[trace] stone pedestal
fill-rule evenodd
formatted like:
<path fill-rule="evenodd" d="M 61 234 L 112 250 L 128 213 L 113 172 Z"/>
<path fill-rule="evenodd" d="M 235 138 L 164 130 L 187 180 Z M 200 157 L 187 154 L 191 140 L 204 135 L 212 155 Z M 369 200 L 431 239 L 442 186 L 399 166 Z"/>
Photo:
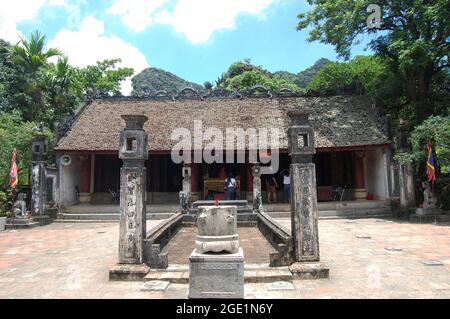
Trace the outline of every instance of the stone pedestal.
<path fill-rule="evenodd" d="M 189 290 L 189 298 L 244 298 L 244 257 L 242 248 L 239 248 L 239 244 L 237 232 L 237 206 L 199 206 L 200 213 L 197 220 L 198 232 L 194 250 L 190 257 Z"/>
<path fill-rule="evenodd" d="M 194 250 L 190 257 L 189 293 L 189 298 L 218 298 L 222 299 L 227 298 L 244 298 L 244 256 L 242 248 L 239 248 L 238 252 L 233 254 L 199 254 Z"/>
<path fill-rule="evenodd" d="M 91 199 L 91 193 L 80 193 L 79 196 L 79 202 L 82 204 L 90 203 Z"/>

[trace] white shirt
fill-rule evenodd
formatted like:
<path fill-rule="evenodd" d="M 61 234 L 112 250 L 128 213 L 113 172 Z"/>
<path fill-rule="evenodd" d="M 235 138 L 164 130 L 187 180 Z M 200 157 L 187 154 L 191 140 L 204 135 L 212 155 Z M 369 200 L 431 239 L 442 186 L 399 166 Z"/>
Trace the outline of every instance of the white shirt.
<path fill-rule="evenodd" d="M 290 176 L 283 175 L 283 184 L 288 185 L 290 184 Z"/>

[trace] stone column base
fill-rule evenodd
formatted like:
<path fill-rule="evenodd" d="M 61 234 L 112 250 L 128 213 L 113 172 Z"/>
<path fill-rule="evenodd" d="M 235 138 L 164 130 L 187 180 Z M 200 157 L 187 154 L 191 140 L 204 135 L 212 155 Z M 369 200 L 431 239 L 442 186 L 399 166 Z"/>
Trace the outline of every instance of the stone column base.
<path fill-rule="evenodd" d="M 356 189 L 352 190 L 354 191 L 354 197 L 356 200 L 361 199 L 366 199 L 367 195 L 366 189 L 364 188 L 360 189 Z"/>
<path fill-rule="evenodd" d="M 143 264 L 118 264 L 114 266 L 109 270 L 109 281 L 142 281 L 145 276 L 146 276 L 150 269 L 147 265 Z"/>
<path fill-rule="evenodd" d="M 79 202 L 82 203 L 90 203 L 91 199 L 91 193 L 80 193 L 79 196 Z"/>
<path fill-rule="evenodd" d="M 191 192 L 191 203 L 195 203 L 193 202 L 200 200 L 200 192 Z"/>
<path fill-rule="evenodd" d="M 189 293 L 188 298 L 206 298 L 210 299 L 217 298 L 221 299 L 228 298 L 244 298 L 244 257 L 242 248 L 239 248 L 238 253 L 232 254 L 199 254 L 194 250 L 190 256 L 189 289 Z"/>
<path fill-rule="evenodd" d="M 329 267 L 323 263 L 317 262 L 297 262 L 293 264 L 289 267 L 294 279 L 325 279 L 329 278 Z"/>

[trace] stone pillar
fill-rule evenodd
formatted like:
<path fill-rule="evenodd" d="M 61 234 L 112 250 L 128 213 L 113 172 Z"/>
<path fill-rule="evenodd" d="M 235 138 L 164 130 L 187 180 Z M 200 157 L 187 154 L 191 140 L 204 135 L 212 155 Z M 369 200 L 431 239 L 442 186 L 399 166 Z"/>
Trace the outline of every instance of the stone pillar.
<path fill-rule="evenodd" d="M 146 233 L 146 169 L 144 163 L 148 156 L 148 145 L 147 147 L 148 136 L 142 127 L 147 120 L 147 117 L 142 115 L 122 115 L 127 125 L 120 135 L 120 139 L 119 158 L 123 160 L 123 166 L 120 173 L 120 223 L 119 246 L 119 264 L 143 264 L 143 244 Z"/>
<path fill-rule="evenodd" d="M 261 169 L 259 165 L 259 163 L 255 163 L 252 168 L 253 182 L 252 180 L 253 192 L 253 207 L 254 211 L 259 211 L 263 209 L 262 205 L 262 201 L 261 180 Z"/>
<path fill-rule="evenodd" d="M 32 187 L 31 208 L 33 217 L 45 215 L 46 185 L 46 179 L 47 157 L 48 148 L 45 135 L 39 134 L 34 137 L 32 144 Z"/>
<path fill-rule="evenodd" d="M 318 215 L 316 182 L 315 165 L 312 160 L 312 157 L 315 152 L 315 143 L 314 130 L 310 125 L 308 120 L 309 114 L 302 112 L 294 111 L 288 113 L 294 125 L 288 129 L 288 143 L 289 155 L 291 158 L 290 173 L 291 179 L 291 219 L 293 258 L 294 263 L 291 265 L 290 269 L 295 278 L 306 278 L 310 279 L 319 278 L 327 278 L 329 275 L 329 269 L 324 265 L 320 263 L 318 227 Z"/>
<path fill-rule="evenodd" d="M 317 195 L 315 173 L 315 165 L 312 161 L 312 157 L 315 152 L 314 132 L 311 126 L 309 125 L 308 114 L 299 112 L 290 112 L 290 116 L 295 124 L 288 129 L 289 154 L 291 158 L 291 203 L 293 244 L 295 257 L 295 261 L 319 261 L 319 250 L 317 213 Z"/>
<path fill-rule="evenodd" d="M 91 197 L 91 170 L 92 172 L 91 163 L 92 165 L 91 155 L 81 155 L 80 158 L 81 165 L 80 178 L 80 195 L 79 199 L 80 203 L 90 203 Z"/>
<path fill-rule="evenodd" d="M 400 194 L 400 204 L 402 208 L 411 207 L 415 207 L 416 205 L 415 195 L 414 178 L 414 171 L 411 163 L 399 164 Z M 400 119 L 399 138 L 398 136 L 397 147 L 398 151 L 407 153 L 411 151 L 411 147 L 409 139 L 408 128 L 407 123 Z"/>
<path fill-rule="evenodd" d="M 190 164 L 183 164 L 182 171 L 182 179 L 183 177 L 182 186 L 182 190 L 180 193 L 180 207 L 182 212 L 185 213 L 189 212 L 189 210 L 191 206 L 191 169 Z"/>
<path fill-rule="evenodd" d="M 355 199 L 364 199 L 368 196 L 367 195 L 365 187 L 365 183 L 364 162 L 363 154 L 364 153 L 355 151 L 353 154 L 353 164 L 354 186 L 354 195 Z"/>

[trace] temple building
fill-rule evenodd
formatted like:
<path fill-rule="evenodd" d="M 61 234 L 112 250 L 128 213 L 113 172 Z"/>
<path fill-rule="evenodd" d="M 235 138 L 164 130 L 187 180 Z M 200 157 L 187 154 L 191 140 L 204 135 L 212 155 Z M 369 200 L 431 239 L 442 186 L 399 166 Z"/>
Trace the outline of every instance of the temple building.
<path fill-rule="evenodd" d="M 279 131 L 279 167 L 273 176 L 282 184 L 281 170 L 289 169 L 287 130 L 291 123 L 287 112 L 297 110 L 310 112 L 310 121 L 315 131 L 316 151 L 315 158 L 318 201 L 331 201 L 336 188 L 345 189 L 344 200 L 366 199 L 387 200 L 396 192 L 395 176 L 391 158 L 388 121 L 379 115 L 374 107 L 362 96 L 309 97 L 266 93 L 246 96 L 201 96 L 194 94 L 174 97 L 159 95 L 149 98 L 132 98 L 124 97 L 95 99 L 86 104 L 78 114 L 73 125 L 55 147 L 59 175 L 55 184 L 57 202 L 64 207 L 80 203 L 111 204 L 116 200 L 119 189 L 121 161 L 118 156 L 119 135 L 125 124 L 121 116 L 127 114 L 143 114 L 149 118 L 144 127 L 148 134 L 147 187 L 147 204 L 178 203 L 178 194 L 182 187 L 182 163 L 174 163 L 171 157 L 171 151 L 178 142 L 172 135 L 175 129 L 184 129 L 193 140 L 198 133 L 194 131 L 195 121 L 202 123 L 202 129 L 216 128 L 226 136 L 226 128 L 253 129 L 257 130 L 274 129 Z M 235 140 L 234 155 L 245 154 L 245 163 L 226 162 L 208 164 L 204 161 L 191 163 L 191 192 L 194 199 L 207 199 L 222 198 L 224 178 L 230 173 L 236 178 L 238 186 L 237 199 L 252 199 L 252 164 L 249 158 L 249 147 L 246 142 L 244 147 Z M 207 142 L 203 141 L 200 145 L 193 141 L 192 159 L 195 152 L 201 152 Z M 259 160 L 265 155 L 261 151 Z M 227 147 L 224 137 L 223 148 Z M 263 175 L 263 191 L 265 188 Z M 270 150 L 264 153 L 271 154 Z"/>

